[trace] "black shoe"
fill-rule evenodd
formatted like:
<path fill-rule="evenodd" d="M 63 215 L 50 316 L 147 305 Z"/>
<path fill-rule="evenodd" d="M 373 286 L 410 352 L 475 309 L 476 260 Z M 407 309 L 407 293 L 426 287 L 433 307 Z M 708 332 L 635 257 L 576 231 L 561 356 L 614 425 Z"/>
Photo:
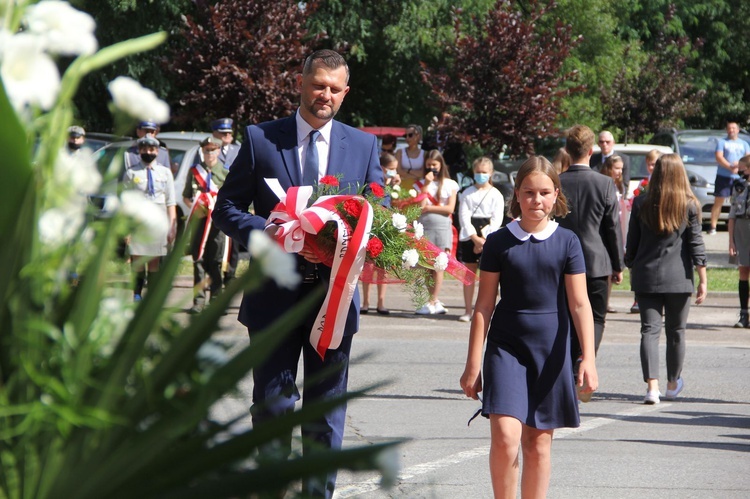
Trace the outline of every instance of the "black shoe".
<path fill-rule="evenodd" d="M 734 325 L 735 328 L 746 328 L 749 326 L 748 311 L 746 310 L 741 310 L 739 314 L 739 318 L 737 322 Z"/>
<path fill-rule="evenodd" d="M 203 311 L 204 307 L 203 305 L 195 305 L 189 309 L 188 312 L 189 314 L 193 315 L 201 313 Z"/>

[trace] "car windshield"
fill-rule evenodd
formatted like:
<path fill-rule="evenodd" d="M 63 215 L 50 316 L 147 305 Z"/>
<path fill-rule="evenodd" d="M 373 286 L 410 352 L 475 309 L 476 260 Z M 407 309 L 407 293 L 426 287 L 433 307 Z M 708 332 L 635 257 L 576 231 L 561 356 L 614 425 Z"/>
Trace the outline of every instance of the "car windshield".
<path fill-rule="evenodd" d="M 678 137 L 679 150 L 684 163 L 712 164 L 716 164 L 715 153 L 718 140 L 727 136 L 724 132 L 719 131 L 714 134 L 683 134 Z M 741 133 L 738 137 L 750 143 L 750 135 Z"/>

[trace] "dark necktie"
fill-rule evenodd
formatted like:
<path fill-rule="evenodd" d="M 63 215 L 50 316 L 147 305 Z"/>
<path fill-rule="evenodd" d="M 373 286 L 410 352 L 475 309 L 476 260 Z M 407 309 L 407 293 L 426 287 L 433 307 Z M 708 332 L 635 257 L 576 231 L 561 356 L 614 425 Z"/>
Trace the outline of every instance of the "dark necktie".
<path fill-rule="evenodd" d="M 154 196 L 155 194 L 154 183 L 153 179 L 152 170 L 150 167 L 147 167 L 147 192 L 150 196 Z"/>
<path fill-rule="evenodd" d="M 317 129 L 310 132 L 310 138 L 305 157 L 305 163 L 303 175 L 302 185 L 316 185 L 318 181 L 319 169 L 319 162 L 318 153 L 316 145 L 317 137 L 321 134 Z"/>
<path fill-rule="evenodd" d="M 207 172 L 206 183 L 206 191 L 209 192 L 211 191 L 211 170 L 208 170 Z"/>

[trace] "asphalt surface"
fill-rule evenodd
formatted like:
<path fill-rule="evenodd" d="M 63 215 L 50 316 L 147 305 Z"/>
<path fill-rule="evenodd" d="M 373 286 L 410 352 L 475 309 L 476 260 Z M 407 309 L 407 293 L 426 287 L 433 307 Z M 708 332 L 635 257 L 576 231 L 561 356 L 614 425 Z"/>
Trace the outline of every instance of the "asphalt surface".
<path fill-rule="evenodd" d="M 710 293 L 704 305 L 692 307 L 688 320 L 687 349 L 683 375 L 687 386 L 677 400 L 649 406 L 642 403 L 647 388 L 642 379 L 639 356 L 639 315 L 629 313 L 633 295 L 623 286 L 614 290 L 610 303 L 618 312 L 609 315 L 597 362 L 601 386 L 589 404 L 580 404 L 581 427 L 556 431 L 552 452 L 552 475 L 548 498 L 745 498 L 750 496 L 750 329 L 733 329 L 737 314 L 737 296 L 733 293 Z M 362 388 L 388 380 L 390 384 L 370 391 L 366 397 L 349 403 L 344 446 L 366 445 L 396 439 L 407 439 L 395 452 L 401 469 L 395 487 L 381 490 L 376 474 L 340 472 L 336 497 L 387 498 L 492 498 L 488 465 L 489 429 L 487 421 L 480 417 L 467 427 L 467 421 L 479 406 L 460 392 L 459 381 L 466 355 L 469 325 L 455 320 L 464 312 L 461 285 L 447 280 L 441 298 L 449 310 L 445 316 L 415 316 L 408 296 L 401 286 L 389 285 L 386 303 L 392 314 L 384 316 L 371 313 L 362 317 L 360 331 L 353 342 L 350 388 Z M 248 412 L 252 382 L 245 379 L 237 393 L 224 399 L 215 409 L 215 416 L 223 418 Z M 224 320 L 217 338 L 240 345 L 247 344 L 246 332 L 236 321 L 237 301 Z M 727 235 L 723 232 L 706 238 L 710 266 L 727 266 Z M 187 288 L 184 283 L 175 288 L 184 301 Z M 661 389 L 666 388 L 666 367 L 662 364 Z M 664 342 L 662 334 L 661 353 L 664 360 Z"/>

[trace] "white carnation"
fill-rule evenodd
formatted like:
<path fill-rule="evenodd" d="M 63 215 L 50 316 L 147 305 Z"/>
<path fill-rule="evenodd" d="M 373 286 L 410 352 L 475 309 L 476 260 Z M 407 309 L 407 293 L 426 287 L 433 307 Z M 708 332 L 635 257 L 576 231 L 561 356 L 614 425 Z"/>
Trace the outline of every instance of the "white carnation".
<path fill-rule="evenodd" d="M 0 77 L 9 98 L 17 111 L 23 110 L 27 105 L 34 105 L 46 110 L 52 107 L 58 94 L 60 86 L 60 77 L 57 67 L 54 62 L 44 51 L 44 42 L 37 36 L 27 33 L 20 33 L 9 37 L 5 36 L 0 51 L 2 55 L 2 61 L 0 65 Z"/>
<path fill-rule="evenodd" d="M 399 195 L 398 192 L 394 191 L 393 190 L 390 194 L 391 198 L 396 199 L 398 199 Z"/>
<path fill-rule="evenodd" d="M 163 101 L 159 99 L 153 91 L 141 86 L 138 82 L 131 78 L 123 76 L 119 76 L 109 83 L 108 88 L 112 96 L 115 106 L 130 115 L 141 120 L 151 120 L 157 123 L 167 123 L 170 118 L 170 110 L 168 105 Z"/>
<path fill-rule="evenodd" d="M 401 188 L 400 185 L 393 185 L 392 188 L 393 191 L 396 191 L 400 192 Z"/>
<path fill-rule="evenodd" d="M 95 53 L 98 47 L 97 41 L 94 35 L 95 21 L 89 14 L 75 9 L 66 2 L 58 0 L 43 0 L 26 8 L 25 22 L 29 32 L 36 34 L 43 40 L 44 48 L 49 52 L 54 54 L 75 55 L 81 54 L 88 55 Z"/>
<path fill-rule="evenodd" d="M 264 232 L 259 230 L 251 231 L 248 247 L 249 253 L 255 261 L 259 262 L 264 274 L 274 280 L 278 286 L 290 289 L 295 289 L 301 281 L 301 277 L 296 270 L 296 260 L 293 255 L 285 252 Z"/>
<path fill-rule="evenodd" d="M 122 213 L 131 218 L 138 224 L 137 232 L 140 237 L 150 240 L 154 240 L 169 231 L 169 219 L 163 206 L 155 203 L 151 200 L 145 197 L 142 192 L 135 190 L 126 190 L 122 192 L 120 206 Z"/>
<path fill-rule="evenodd" d="M 411 268 L 417 265 L 419 258 L 419 254 L 416 249 L 410 249 L 405 251 L 402 255 L 403 267 L 406 268 Z"/>
<path fill-rule="evenodd" d="M 86 195 L 90 195 L 97 192 L 101 184 L 102 178 L 97 168 L 92 154 L 87 149 L 83 149 L 77 153 L 73 155 L 63 151 L 58 155 L 54 166 L 53 173 L 54 185 L 58 188 L 69 187 L 69 192 Z"/>
<path fill-rule="evenodd" d="M 448 256 L 445 252 L 441 252 L 436 258 L 433 265 L 434 269 L 439 271 L 443 271 L 447 269 L 449 260 Z"/>
<path fill-rule="evenodd" d="M 416 190 L 415 189 L 411 189 L 408 191 L 409 195 L 413 198 L 416 198 L 418 194 Z"/>
<path fill-rule="evenodd" d="M 75 198 L 71 198 L 67 204 L 50 209 L 41 214 L 38 223 L 39 237 L 42 244 L 50 246 L 54 248 L 70 243 L 77 235 L 85 220 L 86 203 Z"/>
<path fill-rule="evenodd" d="M 423 237 L 424 233 L 424 229 L 423 224 L 415 220 L 413 223 L 414 235 L 417 240 L 421 239 Z"/>
<path fill-rule="evenodd" d="M 395 228 L 400 231 L 404 231 L 407 226 L 407 220 L 405 215 L 398 213 L 392 213 L 392 223 Z"/>

